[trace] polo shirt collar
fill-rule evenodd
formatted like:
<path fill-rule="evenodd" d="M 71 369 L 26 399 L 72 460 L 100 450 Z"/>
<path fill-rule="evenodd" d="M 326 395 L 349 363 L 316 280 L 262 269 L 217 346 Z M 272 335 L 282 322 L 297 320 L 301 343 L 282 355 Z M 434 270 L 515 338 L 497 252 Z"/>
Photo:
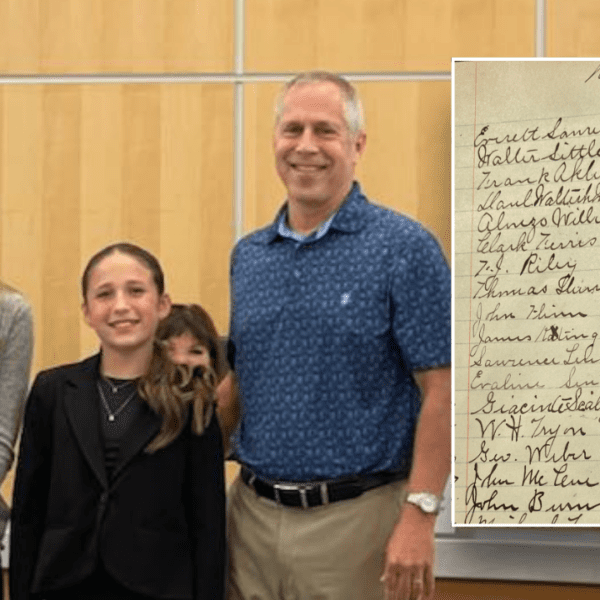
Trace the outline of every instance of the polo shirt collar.
<path fill-rule="evenodd" d="M 358 182 L 354 181 L 351 190 L 335 215 L 320 227 L 317 234 L 317 238 L 323 237 L 329 229 L 334 229 L 339 231 L 351 233 L 356 232 L 363 228 L 367 224 L 364 216 L 368 201 L 362 192 Z M 281 237 L 281 223 L 287 229 L 285 222 L 285 216 L 287 212 L 287 201 L 279 210 L 273 223 L 265 229 L 256 241 L 262 242 L 268 244 Z"/>
<path fill-rule="evenodd" d="M 282 211 L 279 215 L 277 222 L 277 226 L 278 234 L 282 237 L 288 238 L 300 243 L 307 241 L 316 241 L 322 238 L 327 233 L 336 214 L 331 215 L 326 221 L 321 224 L 317 230 L 307 235 L 300 234 L 290 228 L 287 224 L 287 218 L 286 211 Z"/>

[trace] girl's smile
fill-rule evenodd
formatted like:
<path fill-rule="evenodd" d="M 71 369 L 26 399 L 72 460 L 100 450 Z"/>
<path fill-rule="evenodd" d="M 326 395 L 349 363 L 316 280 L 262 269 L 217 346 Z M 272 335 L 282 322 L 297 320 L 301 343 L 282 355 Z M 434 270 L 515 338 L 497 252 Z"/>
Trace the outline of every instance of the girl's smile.
<path fill-rule="evenodd" d="M 159 294 L 150 270 L 138 260 L 130 255 L 114 252 L 101 260 L 91 271 L 85 302 L 83 309 L 86 321 L 97 334 L 105 350 L 132 350 L 151 347 L 158 322 L 168 314 L 171 305 L 167 296 Z"/>

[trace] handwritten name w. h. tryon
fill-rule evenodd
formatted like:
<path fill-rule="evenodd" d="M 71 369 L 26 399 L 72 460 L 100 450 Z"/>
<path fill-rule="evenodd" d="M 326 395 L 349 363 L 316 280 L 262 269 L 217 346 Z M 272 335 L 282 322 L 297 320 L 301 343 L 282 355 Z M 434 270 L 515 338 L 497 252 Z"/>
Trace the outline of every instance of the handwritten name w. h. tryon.
<path fill-rule="evenodd" d="M 510 441 L 518 441 L 521 428 L 522 428 L 522 419 L 520 414 L 517 421 L 514 415 L 510 415 L 511 423 L 504 419 L 496 423 L 496 419 L 492 419 L 484 425 L 482 419 L 478 418 L 474 420 L 479 424 L 481 432 L 481 438 L 484 439 L 489 428 L 490 441 L 494 441 L 495 440 L 499 430 L 504 426 L 503 430 L 507 428 L 511 431 L 511 436 Z"/>
<path fill-rule="evenodd" d="M 510 422 L 506 419 L 498 420 L 494 418 L 484 423 L 484 418 L 477 417 L 475 420 L 479 425 L 480 429 L 480 436 L 483 441 L 488 436 L 490 442 L 501 440 L 504 442 L 519 442 L 520 437 L 535 439 L 541 437 L 545 438 L 545 443 L 553 444 L 559 434 L 564 437 L 570 437 L 579 439 L 587 435 L 581 426 L 576 429 L 572 426 L 564 427 L 562 423 L 550 425 L 545 420 L 548 415 L 543 415 L 538 418 L 532 418 L 523 420 L 523 415 L 518 415 L 517 419 L 513 413 L 510 417 Z M 510 430 L 510 439 L 505 435 L 506 429 Z M 474 462 L 474 459 L 468 462 Z"/>

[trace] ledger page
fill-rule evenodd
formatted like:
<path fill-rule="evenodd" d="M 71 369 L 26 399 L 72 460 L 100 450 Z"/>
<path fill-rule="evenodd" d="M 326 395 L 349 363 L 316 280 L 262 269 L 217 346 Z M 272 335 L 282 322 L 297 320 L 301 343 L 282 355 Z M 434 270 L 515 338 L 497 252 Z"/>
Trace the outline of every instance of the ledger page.
<path fill-rule="evenodd" d="M 600 332 L 600 61 L 472 60 L 454 62 L 454 184 L 455 251 L 454 255 L 455 301 L 454 519 L 455 525 L 598 525 L 600 521 L 600 343 L 596 340 Z"/>

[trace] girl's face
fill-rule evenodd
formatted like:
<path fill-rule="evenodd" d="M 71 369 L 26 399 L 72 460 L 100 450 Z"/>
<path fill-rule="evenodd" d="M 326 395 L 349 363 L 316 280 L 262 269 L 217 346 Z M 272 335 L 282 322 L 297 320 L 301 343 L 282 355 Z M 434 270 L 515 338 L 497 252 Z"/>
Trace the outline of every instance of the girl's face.
<path fill-rule="evenodd" d="M 171 305 L 168 295 L 159 293 L 150 270 L 135 257 L 115 251 L 101 260 L 91 271 L 83 311 L 86 322 L 97 334 L 104 350 L 132 351 L 151 348 L 159 321 L 168 315 Z"/>
<path fill-rule="evenodd" d="M 178 336 L 174 336 L 168 339 L 167 345 L 169 357 L 172 362 L 176 364 L 185 364 L 192 367 L 201 366 L 207 368 L 211 365 L 211 358 L 208 348 L 200 343 L 191 333 L 186 332 Z"/>

